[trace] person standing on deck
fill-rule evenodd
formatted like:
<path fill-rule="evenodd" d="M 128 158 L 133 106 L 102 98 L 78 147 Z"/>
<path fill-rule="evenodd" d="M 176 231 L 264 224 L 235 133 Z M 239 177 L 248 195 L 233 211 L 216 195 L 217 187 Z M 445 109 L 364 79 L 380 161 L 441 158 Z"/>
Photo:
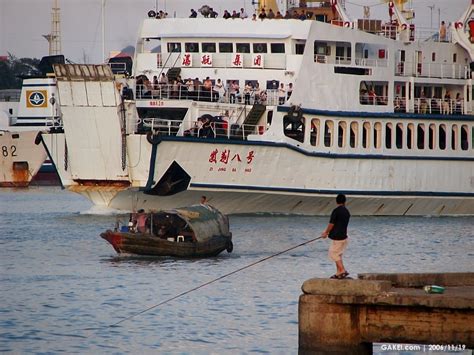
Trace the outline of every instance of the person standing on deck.
<path fill-rule="evenodd" d="M 439 38 L 440 42 L 446 42 L 447 29 L 446 28 L 445 21 L 441 21 L 441 23 L 439 31 Z"/>
<path fill-rule="evenodd" d="M 324 239 L 328 237 L 332 240 L 330 245 L 328 254 L 329 258 L 335 262 L 337 271 L 331 278 L 336 279 L 342 279 L 348 276 L 349 274 L 343 265 L 342 256 L 348 244 L 347 228 L 350 218 L 350 214 L 348 210 L 345 206 L 346 196 L 340 193 L 336 198 L 337 207 L 332 211 L 329 223 L 328 225 L 321 235 Z"/>

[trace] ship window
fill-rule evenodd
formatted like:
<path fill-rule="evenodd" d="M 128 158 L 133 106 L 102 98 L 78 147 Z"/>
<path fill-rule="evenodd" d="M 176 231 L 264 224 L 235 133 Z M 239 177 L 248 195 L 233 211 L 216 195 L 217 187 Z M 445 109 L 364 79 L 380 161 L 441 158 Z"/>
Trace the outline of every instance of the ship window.
<path fill-rule="evenodd" d="M 392 123 L 388 123 L 386 124 L 385 139 L 385 145 L 387 149 L 391 149 L 392 147 L 392 132 L 393 128 Z"/>
<path fill-rule="evenodd" d="M 388 82 L 383 82 L 367 81 L 363 80 L 365 81 L 361 81 L 359 88 L 359 100 L 362 105 L 388 105 Z"/>
<path fill-rule="evenodd" d="M 436 53 L 434 52 L 432 52 L 432 62 L 435 62 L 436 60 Z"/>
<path fill-rule="evenodd" d="M 407 147 L 408 149 L 412 149 L 413 148 L 414 134 L 414 125 L 411 123 L 407 125 Z"/>
<path fill-rule="evenodd" d="M 271 51 L 271 53 L 285 53 L 285 47 L 284 43 L 271 43 L 270 47 Z"/>
<path fill-rule="evenodd" d="M 442 150 L 446 149 L 446 128 L 444 124 L 441 124 L 439 127 L 439 148 Z"/>
<path fill-rule="evenodd" d="M 320 145 L 319 144 L 319 138 L 320 124 L 320 120 L 316 118 L 317 119 L 312 119 L 311 124 L 310 141 L 311 145 L 316 146 Z"/>
<path fill-rule="evenodd" d="M 219 43 L 219 52 L 222 53 L 232 53 L 233 51 L 233 43 Z"/>
<path fill-rule="evenodd" d="M 374 125 L 374 146 L 376 149 L 380 149 L 382 146 L 382 137 L 381 133 L 382 129 L 382 125 L 380 122 L 376 122 Z"/>
<path fill-rule="evenodd" d="M 333 130 L 334 126 L 333 121 L 329 120 L 325 122 L 324 139 L 324 146 L 327 147 L 331 147 L 332 145 L 333 134 Z"/>
<path fill-rule="evenodd" d="M 205 53 L 215 53 L 216 51 L 216 43 L 202 43 L 202 52 Z"/>
<path fill-rule="evenodd" d="M 468 150 L 469 145 L 468 138 L 468 126 L 466 125 L 462 125 L 461 128 L 461 149 L 464 150 Z"/>
<path fill-rule="evenodd" d="M 436 133 L 435 135 L 436 129 L 436 128 L 435 124 L 431 124 L 429 127 L 429 139 L 428 146 L 430 150 L 433 150 L 436 145 L 435 138 L 436 140 Z"/>
<path fill-rule="evenodd" d="M 365 148 L 369 148 L 370 136 L 370 124 L 369 122 L 365 122 L 363 125 L 362 136 L 362 147 Z"/>
<path fill-rule="evenodd" d="M 250 44 L 248 43 L 236 43 L 236 52 L 239 53 L 250 53 Z"/>
<path fill-rule="evenodd" d="M 425 147 L 425 128 L 424 124 L 418 124 L 417 129 L 417 148 L 420 149 L 424 149 Z"/>
<path fill-rule="evenodd" d="M 318 55 L 322 55 L 327 56 L 325 55 L 330 55 L 330 48 L 327 44 L 326 42 L 315 41 L 314 44 L 314 52 L 315 56 Z"/>
<path fill-rule="evenodd" d="M 346 137 L 346 122 L 342 121 L 344 122 L 339 122 L 338 127 L 338 146 L 341 148 L 345 147 Z"/>
<path fill-rule="evenodd" d="M 358 123 L 356 122 L 351 122 L 350 131 L 350 147 L 352 148 L 356 148 L 358 144 Z"/>
<path fill-rule="evenodd" d="M 254 43 L 253 46 L 253 53 L 267 53 L 267 43 Z"/>
<path fill-rule="evenodd" d="M 451 149 L 455 151 L 458 146 L 458 127 L 455 123 L 452 127 L 451 138 Z"/>
<path fill-rule="evenodd" d="M 194 42 L 187 42 L 189 43 L 185 43 L 185 52 L 189 52 L 194 53 L 199 52 L 199 47 L 198 43 Z"/>
<path fill-rule="evenodd" d="M 346 49 L 342 46 L 336 46 L 336 59 L 343 59 L 345 54 L 345 50 L 343 49 Z"/>
<path fill-rule="evenodd" d="M 167 44 L 167 48 L 169 53 L 174 52 L 181 52 L 181 43 L 171 42 Z"/>
<path fill-rule="evenodd" d="M 267 80 L 266 85 L 266 90 L 278 90 L 279 85 L 279 81 L 275 80 Z"/>
<path fill-rule="evenodd" d="M 457 53 L 453 53 L 453 63 L 456 63 L 457 61 Z"/>
<path fill-rule="evenodd" d="M 304 54 L 305 44 L 303 43 L 296 43 L 295 46 L 295 54 L 299 55 L 303 55 Z"/>
<path fill-rule="evenodd" d="M 403 145 L 403 124 L 399 123 L 396 127 L 396 145 L 397 149 L 402 149 Z"/>

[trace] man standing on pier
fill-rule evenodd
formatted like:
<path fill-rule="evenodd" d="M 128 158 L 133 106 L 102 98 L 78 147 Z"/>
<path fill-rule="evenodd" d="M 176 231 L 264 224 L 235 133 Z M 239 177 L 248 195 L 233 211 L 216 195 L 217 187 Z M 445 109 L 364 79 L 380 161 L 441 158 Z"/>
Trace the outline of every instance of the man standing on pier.
<path fill-rule="evenodd" d="M 346 196 L 340 193 L 336 198 L 337 207 L 332 212 L 328 226 L 326 228 L 320 236 L 324 238 L 328 237 L 332 240 L 329 249 L 329 258 L 335 262 L 337 270 L 335 275 L 330 277 L 334 279 L 341 279 L 346 278 L 349 274 L 343 265 L 342 256 L 348 244 L 347 228 L 350 218 L 350 214 L 348 210 L 345 206 Z"/>

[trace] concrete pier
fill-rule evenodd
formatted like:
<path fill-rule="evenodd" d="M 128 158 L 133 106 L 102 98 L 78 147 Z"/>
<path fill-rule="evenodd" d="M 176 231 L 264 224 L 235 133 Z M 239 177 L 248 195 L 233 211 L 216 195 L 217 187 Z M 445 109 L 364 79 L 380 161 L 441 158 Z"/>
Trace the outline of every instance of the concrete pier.
<path fill-rule="evenodd" d="M 474 273 L 433 273 L 431 274 L 359 274 L 355 280 L 312 279 L 305 281 L 302 287 L 303 294 L 299 297 L 299 353 L 339 353 L 372 354 L 372 343 L 403 343 L 437 345 L 462 345 L 466 348 L 474 348 Z M 436 285 L 445 287 L 444 294 L 427 294 L 422 287 L 426 285 Z"/>

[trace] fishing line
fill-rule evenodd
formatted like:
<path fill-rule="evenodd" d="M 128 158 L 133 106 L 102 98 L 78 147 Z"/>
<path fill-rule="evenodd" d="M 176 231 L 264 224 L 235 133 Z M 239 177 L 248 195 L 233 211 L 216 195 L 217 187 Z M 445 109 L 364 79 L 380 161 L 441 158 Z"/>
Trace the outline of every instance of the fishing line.
<path fill-rule="evenodd" d="M 324 238 L 322 237 L 318 237 L 299 244 L 277 253 L 261 259 L 238 269 L 207 282 L 198 286 L 181 293 L 159 303 L 145 309 L 137 313 L 123 319 L 107 327 L 115 327 L 124 322 L 140 315 L 160 306 L 170 302 L 171 301 L 190 293 L 229 276 L 251 267 L 270 259 L 297 248 L 306 245 L 315 241 Z"/>

